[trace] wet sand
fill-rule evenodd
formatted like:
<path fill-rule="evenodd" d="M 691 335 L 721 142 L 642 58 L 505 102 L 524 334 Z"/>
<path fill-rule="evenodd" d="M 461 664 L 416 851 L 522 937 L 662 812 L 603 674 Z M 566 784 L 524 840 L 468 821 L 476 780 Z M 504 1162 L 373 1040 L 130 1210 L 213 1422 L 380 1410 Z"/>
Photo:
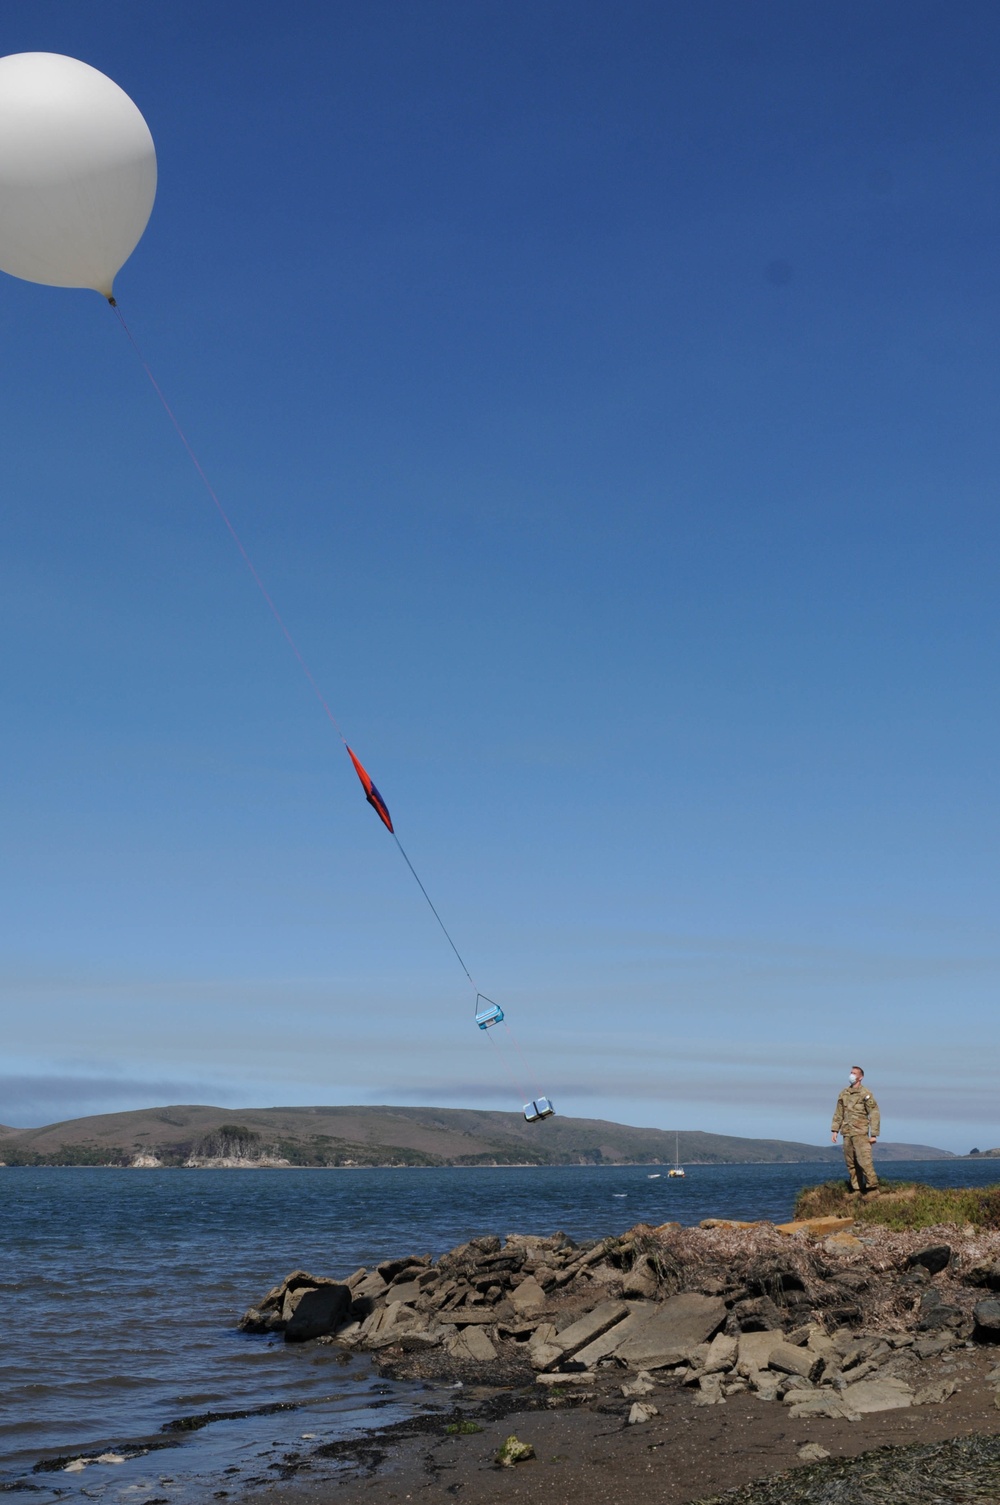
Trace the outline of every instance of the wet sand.
<path fill-rule="evenodd" d="M 723 1405 L 696 1406 L 690 1388 L 666 1383 L 648 1397 L 661 1414 L 643 1425 L 625 1424 L 631 1403 L 620 1394 L 627 1373 L 611 1367 L 577 1396 L 568 1384 L 563 1395 L 551 1396 L 535 1385 L 516 1391 L 467 1390 L 452 1412 L 428 1415 L 355 1441 L 277 1464 L 273 1481 L 235 1490 L 228 1497 L 239 1505 L 360 1505 L 382 1500 L 413 1501 L 425 1505 L 499 1505 L 506 1501 L 538 1500 L 546 1505 L 676 1505 L 709 1499 L 727 1490 L 806 1465 L 798 1454 L 804 1445 L 818 1442 L 834 1459 L 855 1458 L 874 1448 L 903 1446 L 1000 1431 L 996 1392 L 985 1376 L 996 1365 L 997 1349 L 966 1348 L 937 1363 L 927 1378 L 956 1377 L 962 1388 L 945 1402 L 865 1415 L 855 1422 L 825 1418 L 791 1419 L 785 1407 L 745 1394 L 731 1396 Z M 493 1462 L 498 1449 L 511 1432 L 534 1447 L 535 1459 L 504 1469 Z M 446 1427 L 474 1419 L 483 1430 L 464 1435 L 446 1433 Z"/>

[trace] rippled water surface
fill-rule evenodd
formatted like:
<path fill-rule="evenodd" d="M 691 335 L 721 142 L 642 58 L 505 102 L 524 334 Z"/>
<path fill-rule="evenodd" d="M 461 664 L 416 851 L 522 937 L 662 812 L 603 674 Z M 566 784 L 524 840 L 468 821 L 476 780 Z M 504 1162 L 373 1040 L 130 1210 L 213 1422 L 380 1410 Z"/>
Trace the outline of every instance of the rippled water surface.
<path fill-rule="evenodd" d="M 0 1288 L 5 1313 L 0 1351 L 0 1466 L 8 1481 L 43 1458 L 151 1436 L 176 1417 L 294 1402 L 296 1412 L 208 1426 L 170 1452 L 147 1455 L 137 1490 L 135 1465 L 92 1465 L 72 1476 L 58 1474 L 60 1488 L 85 1481 L 88 1494 L 102 1494 L 101 1480 L 114 1476 L 114 1496 L 142 1501 L 145 1485 L 180 1499 L 159 1477 L 219 1467 L 246 1447 L 259 1451 L 309 1432 L 324 1438 L 385 1421 L 401 1407 L 436 1403 L 433 1395 L 379 1382 L 362 1356 L 338 1366 L 332 1349 L 243 1336 L 234 1327 L 245 1307 L 295 1267 L 335 1277 L 401 1252 L 439 1253 L 477 1233 L 565 1231 L 578 1239 L 619 1232 L 639 1221 L 694 1223 L 706 1216 L 787 1218 L 799 1188 L 832 1175 L 827 1165 L 692 1167 L 682 1182 L 648 1167 L 312 1171 L 118 1171 L 95 1169 L 0 1169 Z M 963 1160 L 891 1165 L 889 1174 L 944 1185 L 982 1184 L 1000 1178 L 996 1162 Z"/>

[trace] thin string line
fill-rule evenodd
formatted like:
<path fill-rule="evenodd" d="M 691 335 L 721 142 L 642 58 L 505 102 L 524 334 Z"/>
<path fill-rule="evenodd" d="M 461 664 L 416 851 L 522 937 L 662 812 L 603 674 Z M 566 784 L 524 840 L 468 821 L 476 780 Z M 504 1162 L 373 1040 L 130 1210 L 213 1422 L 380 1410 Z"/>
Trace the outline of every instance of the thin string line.
<path fill-rule="evenodd" d="M 393 831 L 393 836 L 397 846 L 406 864 L 418 885 L 432 912 L 473 989 L 478 993 L 478 987 L 458 949 L 400 841 L 398 835 Z"/>
<path fill-rule="evenodd" d="M 527 1063 L 518 1043 L 517 1039 L 505 1018 L 503 1021 L 503 1027 L 506 1031 L 512 1046 L 517 1055 L 523 1070 L 526 1074 L 526 1079 L 530 1082 L 534 1075 Z M 536 1097 L 543 1095 L 538 1093 L 536 1084 Z"/>
<path fill-rule="evenodd" d="M 519 1082 L 500 1045 L 499 1040 L 495 1038 L 493 1029 L 488 1029 L 486 1033 L 497 1053 L 500 1062 L 505 1072 L 522 1102 L 526 1104 L 530 1099 L 530 1094 L 525 1094 L 523 1082 Z"/>
<path fill-rule="evenodd" d="M 148 364 L 117 303 L 112 301 L 113 309 L 150 383 L 197 473 L 277 624 L 298 662 L 315 696 L 340 739 L 346 748 L 346 739 L 337 719 L 322 692 L 304 656 L 266 587 L 236 529 L 221 502 L 187 436 Z"/>
<path fill-rule="evenodd" d="M 278 626 L 301 668 L 316 698 L 344 746 L 348 747 L 346 738 L 336 717 L 321 690 L 304 656 L 257 570 L 248 552 L 206 473 L 185 432 L 146 360 L 117 303 L 109 300 L 116 316 L 171 424 Z M 464 960 L 397 835 L 393 832 L 397 847 L 473 989 L 478 993 L 478 988 Z"/>

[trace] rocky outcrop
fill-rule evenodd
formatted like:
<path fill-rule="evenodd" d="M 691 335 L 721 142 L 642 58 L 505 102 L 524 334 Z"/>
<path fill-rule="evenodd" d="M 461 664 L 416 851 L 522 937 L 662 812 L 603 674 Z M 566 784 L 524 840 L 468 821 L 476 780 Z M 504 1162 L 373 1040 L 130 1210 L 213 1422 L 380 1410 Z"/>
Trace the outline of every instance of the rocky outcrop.
<path fill-rule="evenodd" d="M 288 1167 L 291 1163 L 275 1146 L 264 1141 L 260 1133 L 239 1124 L 223 1124 L 216 1131 L 204 1136 L 196 1143 L 183 1163 L 186 1169 L 255 1169 Z"/>
<path fill-rule="evenodd" d="M 283 1333 L 288 1342 L 305 1341 L 338 1332 L 351 1320 L 355 1299 L 349 1285 L 322 1277 L 314 1277 L 303 1271 L 294 1271 L 245 1314 L 238 1325 L 242 1330 L 252 1333 Z"/>
<path fill-rule="evenodd" d="M 231 1169 L 250 1170 L 286 1168 L 291 1165 L 291 1161 L 279 1156 L 262 1155 L 251 1159 L 225 1156 L 213 1157 L 191 1156 L 183 1162 L 184 1169 Z"/>
<path fill-rule="evenodd" d="M 250 1333 L 283 1333 L 286 1341 L 318 1340 L 373 1352 L 381 1363 L 420 1365 L 416 1373 L 472 1370 L 483 1380 L 515 1372 L 554 1390 L 583 1380 L 609 1364 L 632 1374 L 622 1393 L 637 1399 L 666 1384 L 687 1389 L 696 1405 L 719 1405 L 740 1391 L 789 1408 L 791 1417 L 823 1415 L 852 1419 L 874 1410 L 940 1403 L 956 1388 L 928 1373 L 926 1362 L 965 1342 L 1000 1342 L 1000 1300 L 982 1293 L 995 1287 L 1000 1237 L 921 1246 L 919 1236 L 867 1230 L 845 1245 L 843 1228 L 815 1219 L 817 1227 L 715 1224 L 697 1229 L 639 1226 L 621 1238 L 578 1244 L 563 1234 L 475 1238 L 438 1258 L 413 1254 L 390 1259 L 338 1281 L 296 1270 L 245 1314 L 240 1326 Z"/>

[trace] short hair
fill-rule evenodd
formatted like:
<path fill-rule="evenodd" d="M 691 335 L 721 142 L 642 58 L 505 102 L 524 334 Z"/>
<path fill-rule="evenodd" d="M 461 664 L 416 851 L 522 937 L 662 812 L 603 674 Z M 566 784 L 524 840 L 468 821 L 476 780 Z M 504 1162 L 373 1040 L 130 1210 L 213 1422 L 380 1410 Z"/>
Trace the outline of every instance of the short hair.
<path fill-rule="evenodd" d="M 856 1065 L 852 1066 L 851 1070 L 859 1073 L 863 1078 L 864 1074 L 863 1068 Z"/>

